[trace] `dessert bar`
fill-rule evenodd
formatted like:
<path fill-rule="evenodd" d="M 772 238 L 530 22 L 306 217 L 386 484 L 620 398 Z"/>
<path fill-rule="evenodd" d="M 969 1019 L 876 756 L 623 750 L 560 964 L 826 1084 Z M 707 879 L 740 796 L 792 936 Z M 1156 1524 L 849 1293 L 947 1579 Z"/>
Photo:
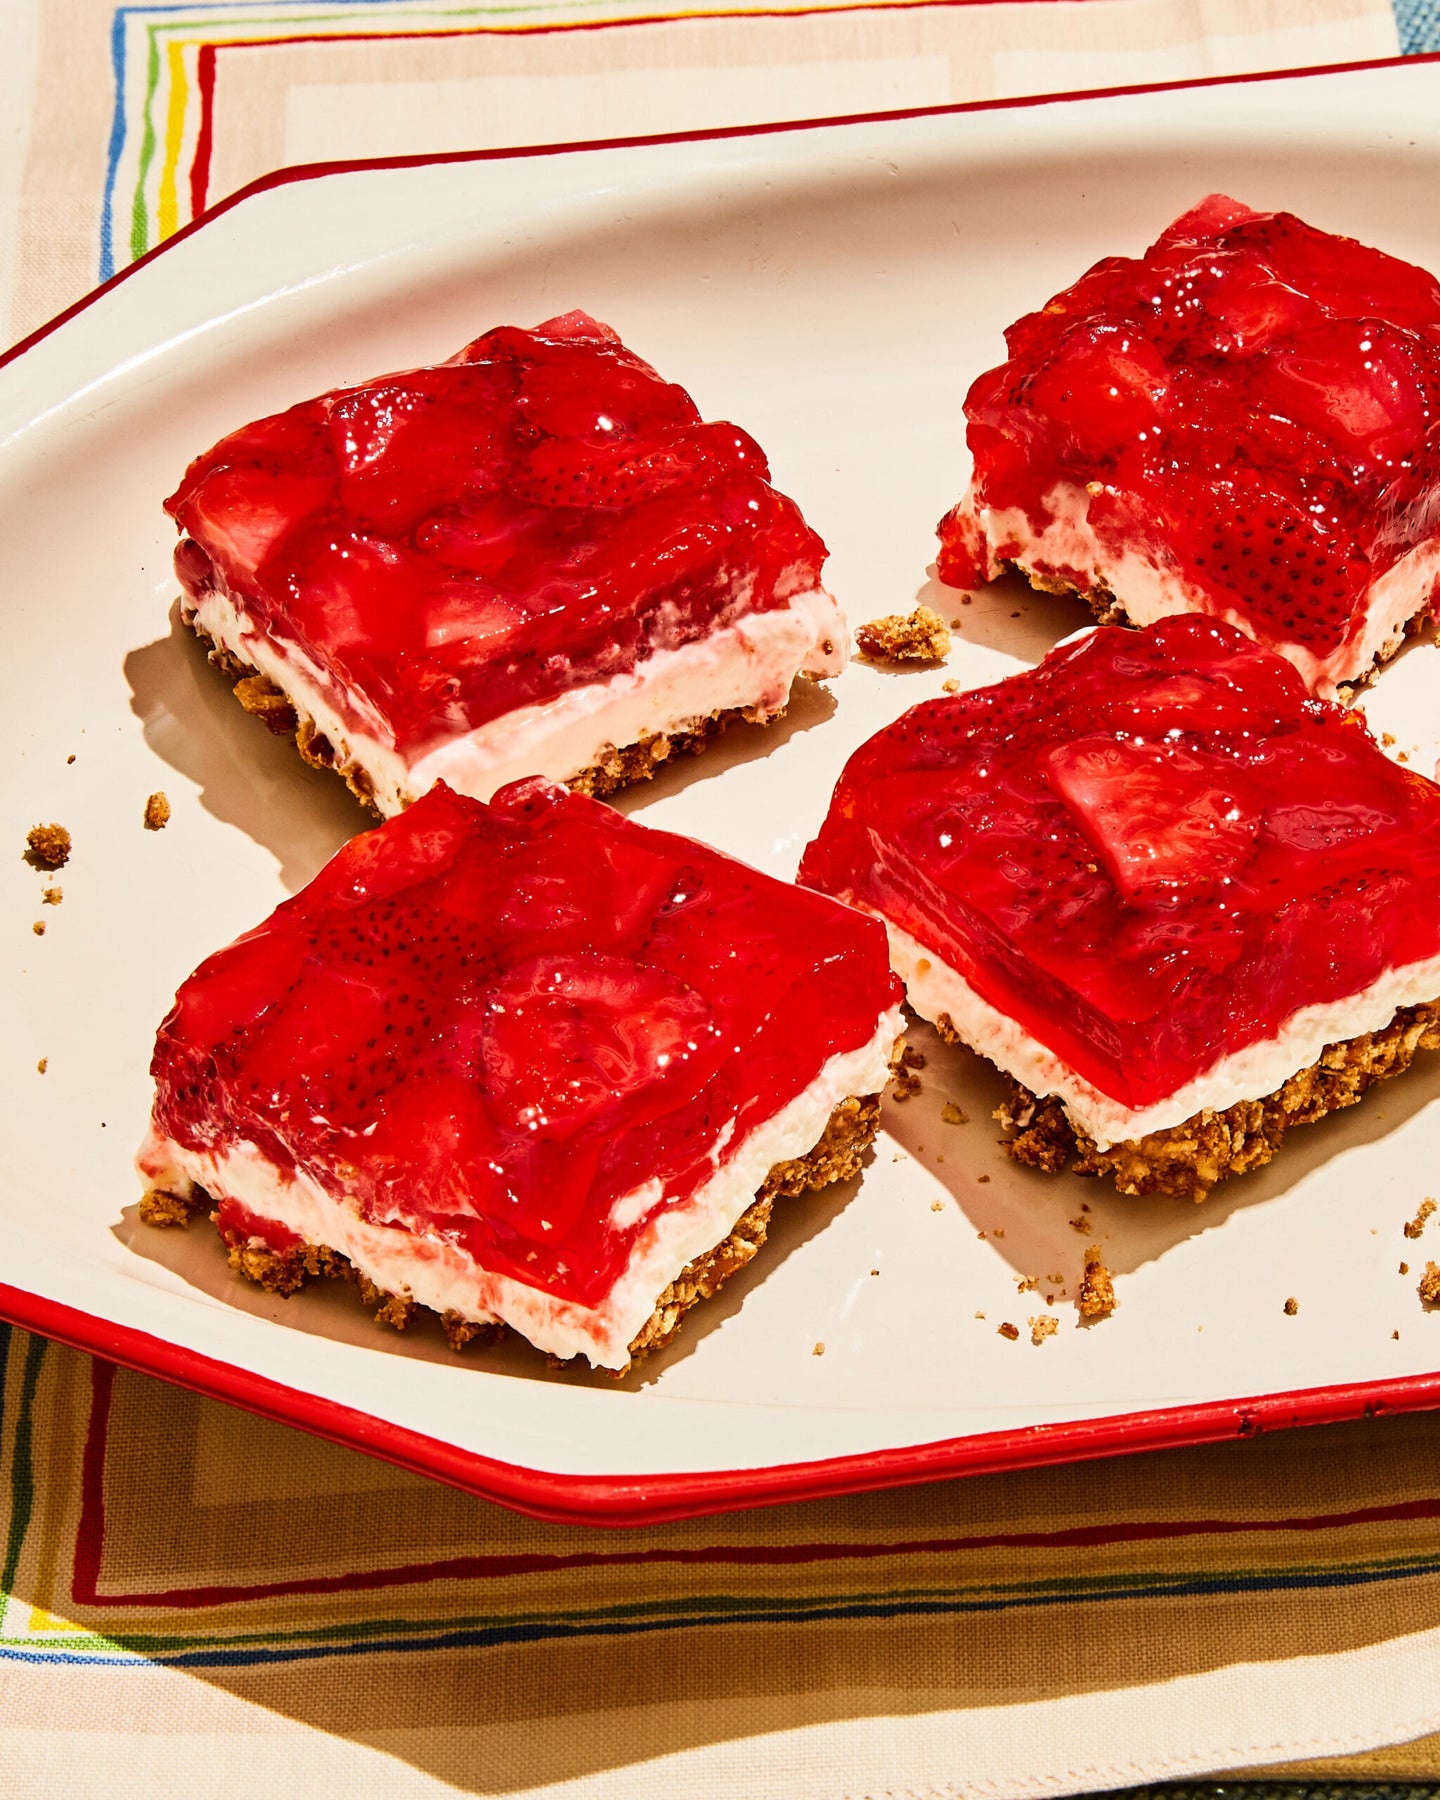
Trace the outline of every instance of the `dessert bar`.
<path fill-rule="evenodd" d="M 309 886 L 186 980 L 156 1040 L 153 1128 L 140 1157 L 148 1223 L 176 1223 L 209 1210 L 238 1270 L 285 1294 L 318 1273 L 350 1273 L 386 1322 L 403 1326 L 420 1307 L 441 1314 L 453 1345 L 504 1324 L 559 1359 L 581 1356 L 613 1372 L 670 1338 L 684 1312 L 750 1259 L 763 1241 L 773 1199 L 854 1175 L 877 1126 L 878 1101 L 903 1022 L 879 924 L 824 897 L 769 878 L 699 843 L 647 828 L 563 787 L 536 778 L 505 787 L 488 806 L 438 785 L 400 816 L 348 843 Z"/>
<path fill-rule="evenodd" d="M 1113 1175 L 1121 1191 L 1201 1198 L 1218 1179 L 1268 1163 L 1287 1129 L 1354 1102 L 1373 1081 L 1406 1068 L 1418 1049 L 1440 1047 L 1440 786 L 1385 756 L 1360 716 L 1309 694 L 1292 666 L 1219 621 L 1183 614 L 1138 632 L 1103 626 L 1054 651 L 1035 669 L 964 694 L 920 704 L 860 748 L 844 769 L 823 827 L 802 860 L 800 880 L 883 917 L 910 1005 L 951 1041 L 965 1041 L 1014 1079 L 1012 1155 L 1041 1167 Z"/>
<path fill-rule="evenodd" d="M 610 328 L 574 312 L 530 330 L 496 328 L 446 362 L 339 389 L 237 430 L 195 461 L 166 505 L 182 534 L 175 556 L 183 616 L 236 681 L 239 699 L 280 734 L 293 733 L 306 760 L 338 769 L 358 795 L 389 817 L 439 780 L 481 799 L 512 779 L 539 773 L 599 795 L 648 776 L 674 751 L 698 749 L 734 718 L 765 722 L 784 712 L 795 677 L 835 675 L 847 657 L 845 620 L 819 580 L 826 549 L 792 502 L 770 487 L 764 453 L 737 425 L 703 421 L 689 396 L 627 350 Z"/>
<path fill-rule="evenodd" d="M 953 586 L 975 586 L 1013 565 L 1041 589 L 1078 592 L 1102 619 L 1141 625 L 1183 610 L 1221 617 L 1288 658 L 1314 690 L 1329 697 L 1365 678 L 1426 620 L 1440 586 L 1440 284 L 1424 270 L 1283 213 L 1260 213 L 1213 195 L 1172 224 L 1141 258 L 1109 257 L 1005 333 L 1009 360 L 976 379 L 965 402 L 974 472 L 966 495 L 941 524 L 940 578 Z"/>

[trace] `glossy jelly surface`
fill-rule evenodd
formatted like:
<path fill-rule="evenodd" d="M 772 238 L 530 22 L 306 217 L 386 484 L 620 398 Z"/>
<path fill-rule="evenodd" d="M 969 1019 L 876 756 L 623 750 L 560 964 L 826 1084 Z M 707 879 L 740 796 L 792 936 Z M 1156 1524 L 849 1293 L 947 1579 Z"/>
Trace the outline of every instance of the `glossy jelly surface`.
<path fill-rule="evenodd" d="M 183 986 L 157 1037 L 155 1123 L 161 1133 L 202 1154 L 252 1144 L 281 1176 L 297 1166 L 374 1223 L 439 1236 L 465 1248 L 482 1267 L 589 1306 L 603 1300 L 656 1210 L 693 1194 L 750 1133 L 808 1087 L 831 1057 L 868 1045 L 897 994 L 880 925 L 820 895 L 783 884 L 696 842 L 634 824 L 608 808 L 538 779 L 505 787 L 488 806 L 438 785 L 401 816 L 347 844 L 310 885 L 255 930 L 207 960 Z M 651 1182 L 659 1184 L 648 1205 L 614 1206 Z"/>
<path fill-rule="evenodd" d="M 387 731 L 401 752 L 418 752 L 522 706 L 632 670 L 651 651 L 677 648 L 744 614 L 776 608 L 816 585 L 826 549 L 789 500 L 772 490 L 761 448 L 736 425 L 703 422 L 689 396 L 630 353 L 609 328 L 574 312 L 532 330 L 491 330 L 447 362 L 332 392 L 236 431 L 194 462 L 167 506 L 184 535 L 176 553 L 176 573 L 192 602 L 221 581 L 257 629 L 331 676 L 341 716 Z"/>
<path fill-rule="evenodd" d="M 1271 1037 L 1298 1008 L 1355 996 L 1388 970 L 1440 954 L 1440 786 L 1386 758 L 1359 715 L 1309 696 L 1292 667 L 1225 624 L 1191 614 L 1173 617 L 1141 632 L 1105 627 L 1053 652 L 1035 669 L 967 694 L 920 704 L 861 748 L 844 769 L 822 831 L 803 857 L 800 880 L 883 914 L 934 952 L 990 1003 L 1108 1096 L 1135 1109 L 1163 1100 L 1226 1054 Z"/>
<path fill-rule="evenodd" d="M 1055 517 L 1045 497 L 1064 483 L 1105 553 L 1115 559 L 1129 549 L 1180 580 L 1201 610 L 1231 612 L 1262 641 L 1297 643 L 1318 658 L 1335 652 L 1360 629 L 1357 611 L 1370 582 L 1440 528 L 1440 282 L 1419 268 L 1281 213 L 1258 213 L 1222 196 L 1212 196 L 1171 225 L 1141 258 L 1110 257 L 1005 333 L 1010 360 L 976 379 L 965 402 L 974 471 L 972 496 L 941 523 L 940 578 L 973 587 L 1017 548 L 976 530 L 975 509 L 1020 509 L 1038 533 Z"/>

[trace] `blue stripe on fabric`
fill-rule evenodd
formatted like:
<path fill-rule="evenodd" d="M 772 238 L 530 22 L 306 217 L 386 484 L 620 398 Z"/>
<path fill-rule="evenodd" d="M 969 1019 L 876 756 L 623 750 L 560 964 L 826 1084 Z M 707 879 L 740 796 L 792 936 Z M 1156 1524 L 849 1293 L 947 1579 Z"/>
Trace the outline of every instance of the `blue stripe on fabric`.
<path fill-rule="evenodd" d="M 106 173 L 101 207 L 99 278 L 103 282 L 114 274 L 113 242 L 113 204 L 119 161 L 126 138 L 124 111 L 125 39 L 126 8 L 119 8 L 113 17 L 111 28 L 111 59 L 115 85 L 115 101 L 107 153 Z"/>
<path fill-rule="evenodd" d="M 542 1622 L 436 1631 L 420 1636 L 377 1636 L 357 1643 L 152 1652 L 140 1660 L 174 1668 L 234 1668 L 314 1660 L 321 1657 L 492 1647 L 569 1639 L 604 1638 L 717 1625 L 775 1625 L 940 1616 L 1109 1601 L 1357 1587 L 1414 1575 L 1436 1575 L 1435 1561 L 1427 1560 L 1412 1567 L 1195 1579 L 1176 1583 L 1158 1582 L 1083 1596 L 1062 1592 L 1028 1596 L 953 1601 L 859 1602 L 839 1606 L 819 1605 L 795 1609 L 758 1608 L 701 1618 L 579 1623 Z M 42 1651 L 0 1643 L 0 1660 L 99 1662 L 116 1661 L 90 1652 Z"/>

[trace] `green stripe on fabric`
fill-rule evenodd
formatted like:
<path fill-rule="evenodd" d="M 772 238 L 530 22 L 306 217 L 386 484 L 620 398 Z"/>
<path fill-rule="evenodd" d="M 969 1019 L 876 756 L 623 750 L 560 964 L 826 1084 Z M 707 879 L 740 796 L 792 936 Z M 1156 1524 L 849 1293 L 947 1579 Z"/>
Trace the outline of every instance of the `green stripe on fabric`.
<path fill-rule="evenodd" d="M 148 249 L 149 217 L 145 197 L 145 182 L 154 154 L 157 138 L 153 123 L 151 101 L 158 84 L 160 57 L 156 31 L 152 27 L 147 31 L 148 43 L 146 90 L 143 112 L 143 126 L 138 175 L 131 216 L 130 249 L 132 259 L 137 258 Z"/>
<path fill-rule="evenodd" d="M 13 1448 L 10 1487 L 10 1514 L 7 1531 L 4 1562 L 0 1567 L 0 1594 L 10 1597 L 33 1508 L 35 1489 L 33 1461 L 33 1425 L 34 1401 L 40 1373 L 48 1348 L 46 1339 L 32 1336 L 28 1338 Z"/>

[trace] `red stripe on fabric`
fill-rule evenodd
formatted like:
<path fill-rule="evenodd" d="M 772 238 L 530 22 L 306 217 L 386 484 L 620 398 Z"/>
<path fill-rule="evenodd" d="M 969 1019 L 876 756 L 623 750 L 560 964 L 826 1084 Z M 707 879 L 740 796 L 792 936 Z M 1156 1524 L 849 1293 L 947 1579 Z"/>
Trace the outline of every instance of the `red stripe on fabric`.
<path fill-rule="evenodd" d="M 949 1555 L 990 1548 L 1073 1548 L 1211 1535 L 1329 1531 L 1358 1523 L 1440 1519 L 1440 1498 L 1361 1510 L 1354 1514 L 1270 1521 L 1205 1520 L 1088 1528 L 1053 1533 L 1005 1534 L 972 1538 L 911 1540 L 892 1544 L 824 1543 L 788 1546 L 721 1545 L 631 1552 L 465 1557 L 346 1574 L 249 1585 L 216 1585 L 102 1595 L 92 1586 L 84 1596 L 93 1607 L 187 1607 L 230 1604 L 292 1595 L 352 1592 L 417 1585 L 439 1580 L 491 1579 L 612 1566 L 733 1564 L 739 1566 L 789 1566 L 850 1560 L 873 1561 L 909 1555 Z"/>
<path fill-rule="evenodd" d="M 231 1604 L 293 1595 L 355 1592 L 449 1580 L 480 1580 L 611 1566 L 684 1565 L 792 1566 L 841 1561 L 875 1561 L 913 1555 L 956 1555 L 991 1549 L 1063 1549 L 1249 1533 L 1326 1532 L 1364 1524 L 1440 1518 L 1440 1496 L 1332 1514 L 1293 1516 L 1275 1520 L 1215 1519 L 1120 1522 L 1053 1530 L 900 1540 L 888 1543 L 815 1542 L 792 1545 L 715 1545 L 637 1550 L 466 1556 L 364 1571 L 253 1584 L 215 1584 L 159 1590 L 100 1593 L 104 1538 L 104 1468 L 115 1371 L 113 1365 L 96 1360 L 84 1460 L 72 1597 L 93 1607 L 188 1607 Z"/>
<path fill-rule="evenodd" d="M 822 5 L 712 8 L 707 10 L 633 15 L 614 19 L 558 21 L 543 24 L 483 25 L 430 29 L 411 32 L 369 32 L 297 33 L 269 37 L 210 41 L 218 48 L 244 50 L 311 44 L 443 40 L 475 36 L 536 36 L 571 33 L 587 33 L 696 20 L 807 17 L 866 12 L 881 14 L 917 10 L 968 10 L 1009 4 L 1056 5 L 1063 0 L 841 0 L 840 4 Z M 1083 4 L 1103 4 L 1106 0 L 1078 0 Z"/>
<path fill-rule="evenodd" d="M 77 1532 L 71 1592 L 73 1600 L 95 1605 L 103 1558 L 105 1523 L 104 1473 L 115 1365 L 96 1358 L 92 1362 L 90 1413 L 83 1452 L 81 1478 L 81 1512 Z"/>
<path fill-rule="evenodd" d="M 216 46 L 210 42 L 201 46 L 198 57 L 197 84 L 199 95 L 200 119 L 190 177 L 190 205 L 192 219 L 205 210 L 213 142 L 213 114 L 216 68 Z"/>
<path fill-rule="evenodd" d="M 400 36 L 405 40 L 445 40 L 473 37 L 539 36 L 573 32 L 596 32 L 631 27 L 704 20 L 808 17 L 869 12 L 968 10 L 984 6 L 1014 4 L 1017 0 L 888 0 L 884 5 L 861 0 L 854 4 L 798 6 L 793 8 L 719 9 L 695 13 L 641 15 L 613 20 L 590 20 L 504 26 L 479 26 L 400 33 L 339 32 L 326 34 L 293 34 L 260 39 L 211 40 L 200 46 L 198 66 L 200 121 L 190 179 L 190 207 L 192 220 L 204 210 L 207 198 L 214 131 L 214 98 L 218 51 L 267 49 L 310 44 L 389 42 Z M 1056 4 L 1059 0 L 1018 0 L 1022 4 Z M 1096 5 L 1104 0 L 1085 0 Z"/>

